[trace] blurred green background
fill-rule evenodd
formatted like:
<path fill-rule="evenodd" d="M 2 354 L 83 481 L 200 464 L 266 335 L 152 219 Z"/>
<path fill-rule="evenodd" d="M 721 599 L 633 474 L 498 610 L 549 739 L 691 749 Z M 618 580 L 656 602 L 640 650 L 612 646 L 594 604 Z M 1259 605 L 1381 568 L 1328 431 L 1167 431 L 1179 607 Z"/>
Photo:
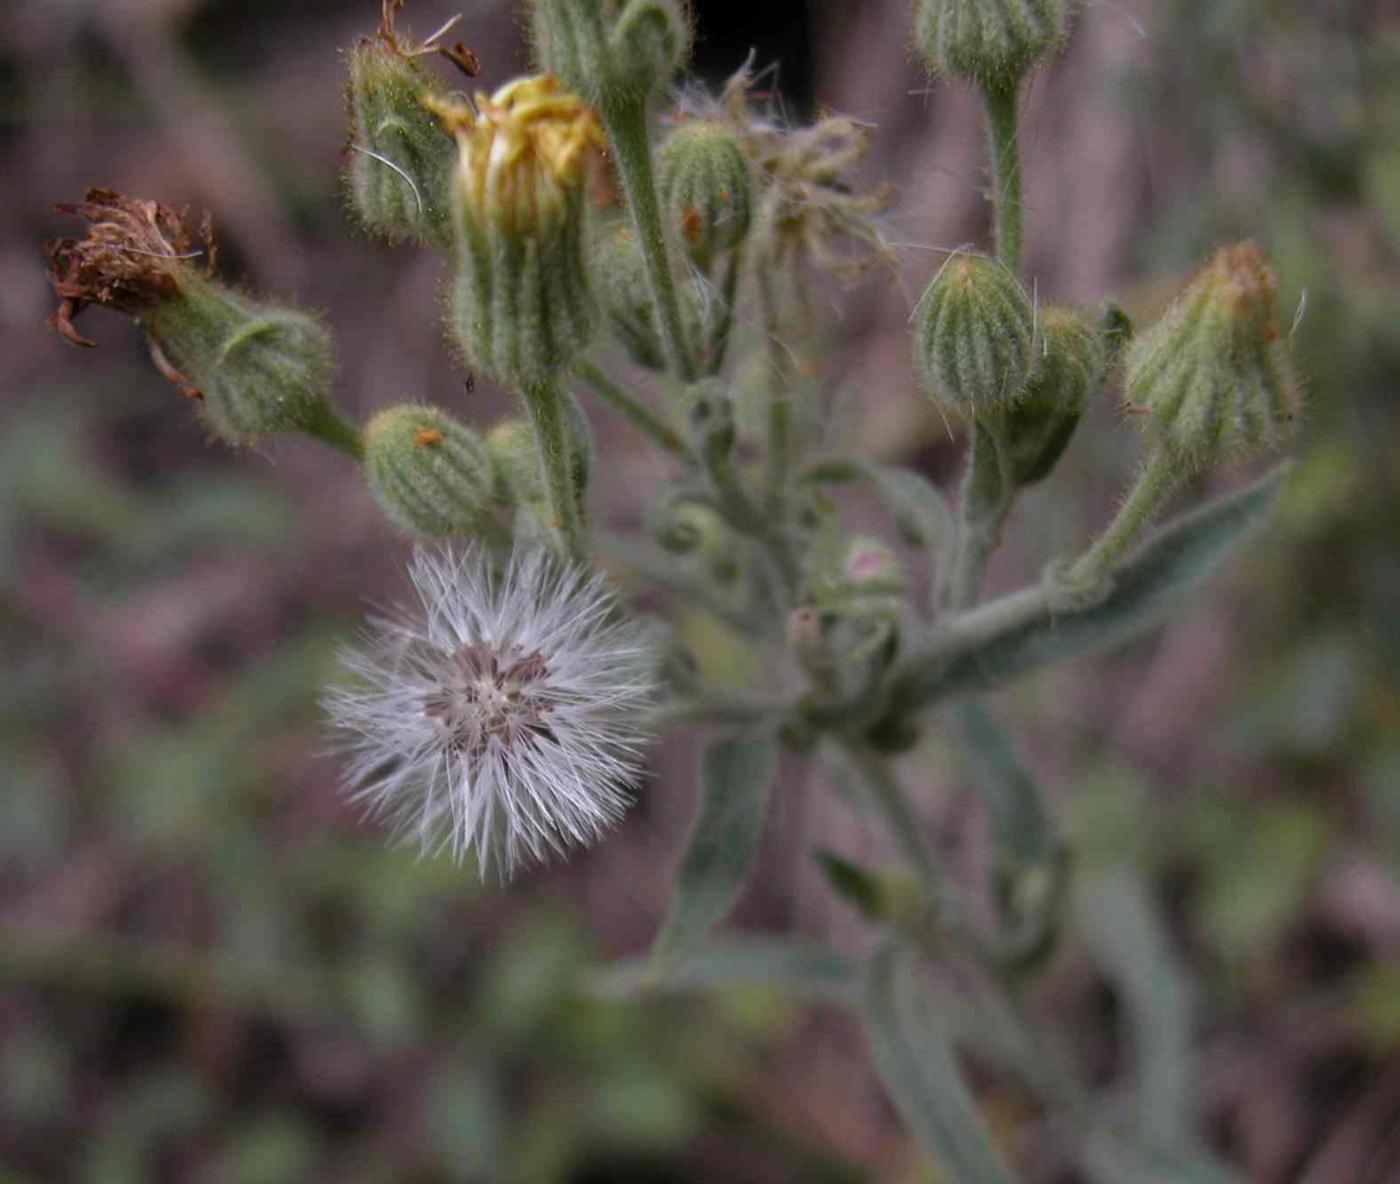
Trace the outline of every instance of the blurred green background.
<path fill-rule="evenodd" d="M 209 445 L 179 396 L 152 374 L 131 327 L 91 315 L 98 352 L 71 350 L 41 326 L 51 304 L 39 247 L 74 225 L 49 207 L 95 184 L 213 211 L 231 276 L 327 310 L 342 342 L 342 401 L 357 415 L 404 395 L 434 399 L 484 421 L 508 405 L 498 391 L 465 391 L 436 327 L 437 262 L 365 242 L 348 228 L 336 187 L 343 137 L 338 50 L 378 21 L 373 0 L 235 3 L 231 0 L 8 0 L 0 20 L 0 656 L 0 1181 L 263 1183 L 306 1181 L 504 1182 L 929 1180 L 874 1083 L 860 1038 L 844 1016 L 764 992 L 640 1003 L 603 999 L 583 989 L 589 967 L 644 947 L 658 918 L 692 799 L 693 736 L 666 741 L 635 813 L 599 850 L 496 891 L 446 864 L 391 850 L 338 799 L 316 699 L 367 602 L 396 594 L 404 551 L 337 457 L 294 441 L 239 455 Z M 1400 332 L 1400 19 L 1392 0 L 1126 0 L 1086 7 L 1071 51 L 1035 80 L 1026 130 L 1031 268 L 1045 297 L 1091 300 L 1110 291 L 1147 319 L 1220 239 L 1256 236 L 1275 258 L 1310 398 L 1297 469 L 1275 526 L 1165 632 L 1112 656 L 1040 676 L 1000 697 L 1087 864 L 1132 862 L 1153 877 L 1200 993 L 1199 1109 L 1209 1137 L 1260 1182 L 1380 1184 L 1400 1178 Z M 905 0 L 699 3 L 698 70 L 714 83 L 755 45 L 796 114 L 834 105 L 879 125 L 869 172 L 899 185 L 889 230 L 904 256 L 903 289 L 851 292 L 829 377 L 868 446 L 951 479 L 959 447 L 911 388 L 904 319 L 941 248 L 982 235 L 980 128 L 968 94 L 929 84 L 906 50 Z M 805 853 L 817 841 L 881 857 L 878 841 L 793 769 L 739 922 L 859 947 L 858 926 L 823 896 Z M 993 577 L 1006 584 L 1088 533 L 1133 465 L 1134 444 L 1106 399 L 1043 494 L 1027 506 Z M 1110 1086 L 1118 1069 L 1117 1004 L 1078 950 L 1066 949 L 1043 992 L 1042 1014 Z M 618 532 L 642 522 L 635 494 L 662 471 L 634 437 L 601 417 L 596 516 Z M 522 66 L 517 17 L 506 4 L 474 4 L 463 27 L 493 86 Z M 1077 1179 L 1030 1143 L 1025 1099 L 987 1079 L 988 1104 L 1031 1181 Z M 954 834 L 966 814 L 936 732 L 908 767 L 930 816 Z M 427 31 L 456 6 L 415 0 L 408 17 Z"/>

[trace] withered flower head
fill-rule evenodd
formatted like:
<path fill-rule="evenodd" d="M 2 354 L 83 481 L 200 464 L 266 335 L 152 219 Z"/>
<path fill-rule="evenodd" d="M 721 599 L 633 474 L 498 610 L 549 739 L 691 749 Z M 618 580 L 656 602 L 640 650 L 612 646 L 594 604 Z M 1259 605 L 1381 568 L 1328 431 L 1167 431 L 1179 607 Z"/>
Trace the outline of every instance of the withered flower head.
<path fill-rule="evenodd" d="M 850 117 L 829 113 L 810 126 L 789 126 L 778 112 L 756 108 L 755 76 L 747 65 L 727 82 L 720 100 L 722 114 L 739 135 L 759 177 L 759 197 L 752 238 L 757 247 L 787 261 L 807 260 L 821 269 L 850 279 L 876 263 L 892 261 L 892 255 L 875 218 L 891 202 L 891 190 L 884 186 L 871 191 L 861 189 L 855 174 L 870 145 L 867 129 Z"/>
<path fill-rule="evenodd" d="M 489 96 L 479 92 L 473 105 L 425 95 L 423 101 L 456 137 L 460 154 L 456 180 L 467 211 L 479 226 L 522 236 L 547 236 L 567 221 L 569 201 L 581 191 L 588 150 L 601 148 L 605 142 L 597 117 L 581 98 L 564 90 L 556 77 L 547 74 L 517 78 Z"/>
<path fill-rule="evenodd" d="M 87 305 L 97 304 L 135 315 L 176 293 L 181 274 L 212 273 L 217 255 L 207 214 L 200 231 L 201 248 L 185 223 L 185 214 L 153 201 L 127 198 L 105 188 L 91 188 L 81 203 L 61 203 L 56 209 L 85 218 L 90 225 L 85 236 L 57 238 L 46 245 L 51 282 L 61 302 L 49 321 L 70 343 L 90 347 L 97 344 L 78 333 L 72 321 Z M 192 262 L 203 256 L 202 270 Z"/>

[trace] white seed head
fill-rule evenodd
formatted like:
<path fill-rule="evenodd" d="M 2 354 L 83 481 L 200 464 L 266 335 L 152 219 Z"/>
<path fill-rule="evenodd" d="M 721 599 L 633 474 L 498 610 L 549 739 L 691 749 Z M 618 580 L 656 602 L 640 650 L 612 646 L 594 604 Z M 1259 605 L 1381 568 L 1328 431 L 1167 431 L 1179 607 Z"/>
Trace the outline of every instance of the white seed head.
<path fill-rule="evenodd" d="M 355 682 L 330 691 L 325 704 L 349 758 L 346 779 L 355 798 L 426 852 L 450 851 L 456 859 L 473 852 L 484 876 L 492 869 L 507 877 L 520 865 L 592 840 L 621 815 L 640 769 L 646 709 L 654 694 L 654 659 L 640 623 L 625 615 L 597 575 L 566 564 L 541 548 L 517 549 L 504 560 L 477 548 L 416 550 L 409 569 L 418 604 L 370 622 L 364 644 L 341 655 Z"/>

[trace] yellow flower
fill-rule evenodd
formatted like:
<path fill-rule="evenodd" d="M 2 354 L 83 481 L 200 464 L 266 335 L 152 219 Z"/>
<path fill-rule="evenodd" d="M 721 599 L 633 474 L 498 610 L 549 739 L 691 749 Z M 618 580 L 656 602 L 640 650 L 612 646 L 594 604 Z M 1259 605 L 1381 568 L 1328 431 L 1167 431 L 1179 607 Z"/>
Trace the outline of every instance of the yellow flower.
<path fill-rule="evenodd" d="M 517 78 L 489 96 L 478 92 L 473 105 L 428 95 L 422 100 L 456 137 L 460 152 L 456 178 L 468 213 L 478 224 L 513 235 L 549 236 L 566 221 L 569 200 L 581 192 L 587 152 L 604 146 L 603 132 L 595 114 L 581 98 L 564 90 L 553 74 Z"/>

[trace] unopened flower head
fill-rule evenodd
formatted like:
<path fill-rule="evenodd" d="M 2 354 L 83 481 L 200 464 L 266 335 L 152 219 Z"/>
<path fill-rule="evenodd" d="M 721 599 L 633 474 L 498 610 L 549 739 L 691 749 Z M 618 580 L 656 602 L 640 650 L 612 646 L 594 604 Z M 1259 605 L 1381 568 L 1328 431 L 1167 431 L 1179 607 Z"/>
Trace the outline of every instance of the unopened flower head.
<path fill-rule="evenodd" d="M 478 225 L 517 235 L 550 235 L 568 220 L 569 205 L 581 195 L 588 151 L 602 148 L 604 141 L 598 118 L 581 98 L 564 90 L 556 77 L 547 74 L 518 78 L 489 95 L 478 93 L 472 105 L 428 95 L 422 100 L 457 138 L 460 156 L 456 182 L 466 209 Z"/>
<path fill-rule="evenodd" d="M 654 690 L 652 654 L 640 624 L 624 614 L 597 576 L 561 562 L 542 549 L 519 549 L 504 559 L 473 549 L 418 550 L 409 569 L 419 604 L 373 623 L 365 647 L 347 651 L 343 660 L 358 681 L 329 694 L 326 705 L 351 757 L 347 777 L 356 798 L 425 850 L 475 855 L 481 870 L 508 875 L 519 865 L 592 840 L 621 815 L 639 770 L 646 735 L 641 722 Z"/>

